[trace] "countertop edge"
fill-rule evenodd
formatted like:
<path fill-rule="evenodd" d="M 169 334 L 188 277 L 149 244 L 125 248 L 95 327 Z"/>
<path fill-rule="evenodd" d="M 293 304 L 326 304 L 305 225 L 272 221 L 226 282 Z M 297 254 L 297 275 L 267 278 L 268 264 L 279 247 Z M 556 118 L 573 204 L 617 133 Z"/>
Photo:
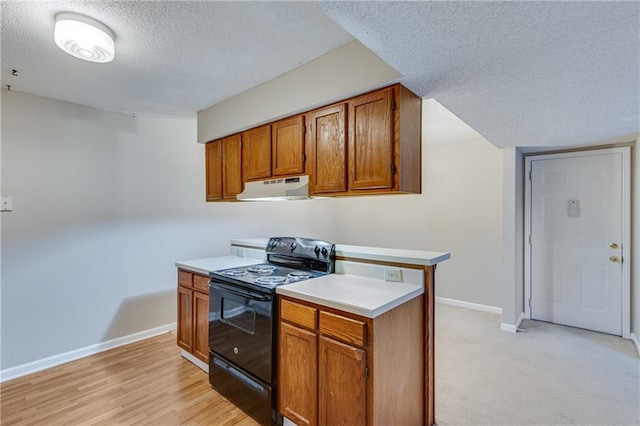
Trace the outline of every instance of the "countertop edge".
<path fill-rule="evenodd" d="M 281 286 L 276 289 L 276 293 L 280 295 L 286 296 L 304 301 L 354 314 L 373 319 L 423 294 L 425 290 L 421 287 L 416 286 L 416 289 L 409 292 L 385 304 L 374 309 L 370 309 L 338 301 L 312 295 L 306 293 L 302 293 L 286 288 L 288 286 Z"/>

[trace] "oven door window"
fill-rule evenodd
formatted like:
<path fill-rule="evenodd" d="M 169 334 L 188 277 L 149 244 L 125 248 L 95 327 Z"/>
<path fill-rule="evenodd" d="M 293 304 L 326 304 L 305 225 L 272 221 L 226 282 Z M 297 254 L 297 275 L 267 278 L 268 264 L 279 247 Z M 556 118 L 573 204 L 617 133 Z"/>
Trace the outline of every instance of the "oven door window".
<path fill-rule="evenodd" d="M 230 325 L 249 334 L 255 334 L 256 314 L 252 307 L 245 304 L 238 303 L 233 299 L 222 297 L 221 302 L 221 322 Z"/>

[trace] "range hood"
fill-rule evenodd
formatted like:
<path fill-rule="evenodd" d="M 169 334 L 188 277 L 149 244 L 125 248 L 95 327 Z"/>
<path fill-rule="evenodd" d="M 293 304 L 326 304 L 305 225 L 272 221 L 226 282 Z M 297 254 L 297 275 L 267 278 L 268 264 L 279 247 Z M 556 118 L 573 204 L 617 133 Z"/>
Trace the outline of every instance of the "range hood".
<path fill-rule="evenodd" d="M 309 176 L 301 176 L 272 179 L 261 181 L 249 182 L 245 183 L 245 190 L 236 196 L 238 200 L 247 201 L 277 201 L 307 199 L 310 198 L 308 188 Z"/>

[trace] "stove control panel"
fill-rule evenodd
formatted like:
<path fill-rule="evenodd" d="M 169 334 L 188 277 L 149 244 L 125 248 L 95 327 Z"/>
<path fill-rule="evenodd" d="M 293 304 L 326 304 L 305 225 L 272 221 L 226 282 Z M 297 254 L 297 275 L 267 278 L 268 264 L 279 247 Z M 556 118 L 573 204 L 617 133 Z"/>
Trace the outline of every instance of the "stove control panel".
<path fill-rule="evenodd" d="M 325 241 L 310 239 L 295 237 L 271 237 L 266 247 L 267 254 L 273 254 L 282 255 L 299 258 L 308 258 L 325 262 L 329 262 L 335 253 L 335 244 Z"/>

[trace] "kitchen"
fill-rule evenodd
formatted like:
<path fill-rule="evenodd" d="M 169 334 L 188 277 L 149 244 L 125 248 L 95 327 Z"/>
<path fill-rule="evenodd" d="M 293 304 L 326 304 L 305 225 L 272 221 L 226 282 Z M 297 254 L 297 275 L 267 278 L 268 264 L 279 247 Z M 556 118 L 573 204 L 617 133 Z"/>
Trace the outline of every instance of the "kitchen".
<path fill-rule="evenodd" d="M 175 261 L 226 254 L 231 239 L 256 236 L 303 235 L 346 244 L 451 251 L 452 259 L 438 268 L 438 296 L 501 308 L 514 286 L 503 282 L 503 225 L 507 227 L 509 206 L 503 205 L 503 183 L 514 165 L 502 154 L 516 156 L 512 147 L 500 150 L 475 133 L 450 145 L 424 145 L 422 194 L 300 201 L 295 203 L 204 203 L 204 147 L 198 143 L 195 118 L 162 118 L 117 114 L 22 93 L 17 81 L 10 92 L 2 92 L 2 195 L 14 196 L 14 212 L 2 213 L 2 370 L 27 364 L 175 322 Z M 341 88 L 335 97 L 349 93 L 354 89 Z M 22 69 L 17 79 L 28 77 L 29 69 Z M 425 120 L 429 119 L 429 106 L 424 106 Z M 515 324 L 515 318 L 505 318 L 502 322 Z M 3 67 L 3 86 L 9 76 Z M 470 287 L 479 275 L 486 278 Z M 426 120 L 423 133 L 432 129 Z M 607 138 L 622 136 L 611 132 Z M 86 295 L 81 305 L 75 302 Z"/>

